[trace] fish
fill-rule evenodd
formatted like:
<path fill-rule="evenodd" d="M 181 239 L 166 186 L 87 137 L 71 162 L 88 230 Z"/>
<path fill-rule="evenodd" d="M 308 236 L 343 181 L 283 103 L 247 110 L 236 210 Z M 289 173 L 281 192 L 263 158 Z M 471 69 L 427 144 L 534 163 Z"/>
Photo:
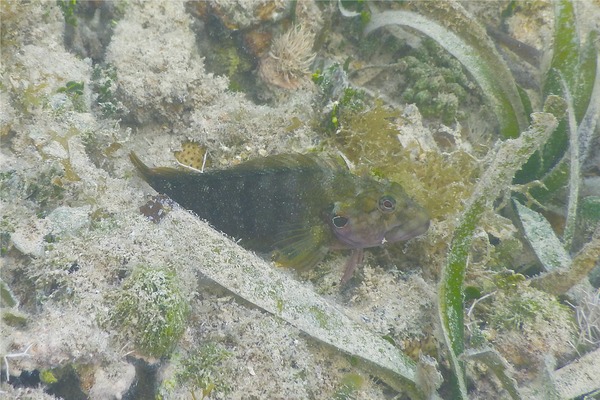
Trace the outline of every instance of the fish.
<path fill-rule="evenodd" d="M 354 175 L 349 169 L 342 158 L 295 153 L 274 155 L 250 160 L 228 168 L 203 172 L 165 167 L 149 168 L 131 151 L 130 159 L 145 181 L 156 191 L 166 195 L 182 207 L 194 213 L 217 229 L 235 239 L 244 247 L 260 253 L 271 253 L 273 261 L 278 265 L 309 269 L 322 260 L 330 250 L 352 250 L 340 282 L 342 286 L 352 278 L 357 265 L 362 264 L 364 249 L 407 240 L 423 234 L 429 229 L 430 219 L 427 211 L 407 194 L 400 184 L 367 176 Z"/>

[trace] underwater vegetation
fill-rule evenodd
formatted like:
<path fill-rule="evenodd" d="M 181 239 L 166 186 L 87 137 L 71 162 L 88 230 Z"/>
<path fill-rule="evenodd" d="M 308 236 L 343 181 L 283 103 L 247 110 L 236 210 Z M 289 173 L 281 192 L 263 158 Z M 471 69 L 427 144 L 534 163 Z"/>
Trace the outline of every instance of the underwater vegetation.
<path fill-rule="evenodd" d="M 206 62 L 206 66 L 217 74 L 229 77 L 229 89 L 235 91 L 249 90 L 247 77 L 256 63 L 248 53 L 241 47 L 239 43 L 241 39 L 222 27 L 214 30 L 220 33 L 215 35 L 213 42 L 215 50 L 208 55 Z M 217 23 L 211 21 L 213 24 Z"/>
<path fill-rule="evenodd" d="M 445 124 L 451 124 L 456 120 L 464 120 L 466 116 L 459 106 L 467 104 L 467 100 L 477 92 L 476 88 L 468 79 L 457 60 L 444 51 L 444 49 L 436 45 L 435 40 L 424 40 L 421 47 L 416 51 L 414 56 L 408 56 L 403 59 L 406 63 L 405 72 L 407 86 L 402 92 L 402 101 L 416 104 L 423 116 L 427 118 L 439 118 Z M 436 63 L 431 63 L 429 59 L 435 59 Z"/>
<path fill-rule="evenodd" d="M 194 397 L 194 391 L 198 390 L 202 399 L 211 395 L 211 392 L 217 391 L 226 395 L 230 390 L 228 384 L 224 379 L 219 369 L 223 361 L 230 357 L 231 353 L 218 344 L 211 342 L 207 342 L 194 349 L 188 354 L 177 359 L 176 362 L 181 364 L 177 367 L 178 372 L 175 377 L 175 382 L 168 382 L 162 385 L 168 390 L 168 386 L 174 386 L 178 384 L 188 384 L 193 388 L 192 396 Z"/>
<path fill-rule="evenodd" d="M 461 62 L 478 84 L 494 110 L 500 124 L 502 134 L 506 137 L 514 137 L 522 130 L 526 128 L 527 119 L 521 98 L 515 82 L 505 62 L 496 50 L 494 44 L 485 31 L 458 3 L 448 2 L 421 4 L 417 2 L 409 2 L 406 10 L 392 10 L 381 12 L 372 12 L 370 22 L 365 28 L 365 35 L 384 26 L 397 24 L 403 26 L 408 26 L 431 38 Z M 462 23 L 454 23 L 455 19 Z"/>
<path fill-rule="evenodd" d="M 338 400 L 344 400 L 353 399 L 355 395 L 360 389 L 364 383 L 364 379 L 360 374 L 350 373 L 343 377 L 342 381 L 338 390 L 334 394 L 333 399 Z"/>
<path fill-rule="evenodd" d="M 517 87 L 508 69 L 493 47 L 477 46 L 465 39 L 479 51 L 488 53 L 475 60 L 463 60 L 462 50 L 454 49 L 457 43 L 445 43 L 437 30 L 433 40 L 440 39 L 444 48 L 451 48 L 459 61 L 464 61 L 496 111 L 502 133 L 507 139 L 496 144 L 486 159 L 484 170 L 480 170 L 472 156 L 463 150 L 458 150 L 462 160 L 450 168 L 444 168 L 448 159 L 440 158 L 434 168 L 440 189 L 447 186 L 447 177 L 458 176 L 460 196 L 453 196 L 457 203 L 444 211 L 454 210 L 459 217 L 457 223 L 447 225 L 450 230 L 449 252 L 445 266 L 441 272 L 439 307 L 450 362 L 456 378 L 446 383 L 445 391 L 452 391 L 452 396 L 466 398 L 467 392 L 464 376 L 466 360 L 474 360 L 485 364 L 496 374 L 507 392 L 514 398 L 522 398 L 515 382 L 510 376 L 510 369 L 503 356 L 492 348 L 483 335 L 473 341 L 478 349 L 466 349 L 467 343 L 464 330 L 464 285 L 467 264 L 471 254 L 474 234 L 482 222 L 489 224 L 498 198 L 507 198 L 513 189 L 517 198 L 524 188 L 513 185 L 513 178 L 534 153 L 548 142 L 572 105 L 570 99 L 553 93 L 543 97 L 544 109 L 537 112 L 526 113 L 529 103 L 523 104 Z M 390 120 L 408 117 L 380 105 L 369 108 L 362 99 L 357 102 L 360 91 L 346 89 L 342 77 L 342 91 L 336 91 L 324 113 L 332 141 L 341 147 L 351 161 L 356 162 L 368 160 L 375 174 L 394 176 L 389 170 L 398 165 L 397 160 L 404 156 L 418 161 L 418 146 L 422 149 L 420 156 L 433 158 L 435 146 L 425 142 L 394 148 L 396 132 L 389 124 Z M 591 240 L 573 260 L 568 253 L 562 272 L 570 271 L 576 277 L 567 284 L 568 288 L 584 279 L 597 260 L 598 238 L 589 234 L 585 240 Z M 550 296 L 539 295 L 541 303 L 526 298 L 506 306 L 523 311 L 519 318 L 510 328 L 522 326 L 556 299 L 552 298 L 560 292 L 547 287 Z M 427 396 L 438 388 L 415 379 L 415 372 L 425 366 L 404 360 L 390 369 L 405 383 L 412 382 L 415 397 Z M 318 73 L 312 78 L 325 91 L 329 91 L 337 73 L 333 67 L 329 72 Z M 565 307 L 549 308 L 545 320 L 556 318 L 563 321 L 567 314 Z M 397 15 L 391 16 L 382 11 L 383 16 L 370 18 L 377 28 L 382 21 L 403 24 Z M 320 328 L 331 328 L 329 313 L 320 311 L 316 320 Z M 435 200 L 452 196 L 431 196 L 432 214 L 443 217 Z M 343 110 L 349 104 L 359 104 L 358 118 L 351 119 L 352 113 Z M 277 315 L 285 309 L 285 301 L 279 299 L 272 308 Z M 492 77 L 506 77 L 509 85 L 489 82 Z M 463 18 L 467 17 L 456 3 L 452 3 L 451 9 Z M 539 288 L 539 284 L 520 275 L 524 284 Z M 538 279 L 556 282 L 561 278 L 548 274 Z M 540 252 L 540 242 L 529 240 L 535 251 Z M 418 167 L 412 167 L 411 177 L 405 179 L 414 181 Z M 545 232 L 545 238 L 558 236 L 551 230 Z M 570 241 L 567 237 L 559 240 L 561 248 Z M 572 331 L 567 327 L 564 339 L 568 341 Z M 475 294 L 475 301 L 492 295 Z M 487 39 L 487 34 L 479 27 L 476 32 Z M 263 300 L 251 297 L 256 304 L 263 304 Z M 580 180 L 579 174 L 572 174 L 571 180 Z M 315 326 L 304 326 L 310 332 L 314 332 Z M 324 341 L 322 334 L 315 332 L 314 336 Z M 371 138 L 365 140 L 369 131 L 375 132 Z M 335 347 L 343 348 L 338 341 L 333 341 Z M 597 115 L 592 102 L 592 115 Z M 469 20 L 467 25 L 471 26 L 476 22 Z M 452 39 L 462 39 L 457 33 Z M 519 222 L 528 225 L 524 217 Z M 506 199 L 501 205 L 510 206 Z M 362 120 L 365 128 L 359 129 Z M 370 148 L 373 153 L 364 152 Z M 431 179 L 431 174 L 423 173 Z"/>
<path fill-rule="evenodd" d="M 537 179 L 550 182 L 557 169 L 563 168 L 562 185 L 568 183 L 565 229 L 561 238 L 547 223 L 542 236 L 537 222 L 538 237 L 529 239 L 529 243 L 548 272 L 529 281 L 530 285 L 554 295 L 561 294 L 583 280 L 598 261 L 599 247 L 598 228 L 587 236 L 578 255 L 571 259 L 574 232 L 580 211 L 578 206 L 581 168 L 589 153 L 599 114 L 599 88 L 597 32 L 592 31 L 583 45 L 577 34 L 573 2 L 559 1 L 554 3 L 555 15 L 554 47 L 550 64 L 540 73 L 544 81 L 537 103 L 544 104 L 544 112 L 527 113 L 531 103 L 517 85 L 506 64 L 497 52 L 492 41 L 486 33 L 456 2 L 411 2 L 403 9 L 380 11 L 371 6 L 371 18 L 365 29 L 367 34 L 388 25 L 408 26 L 431 38 L 461 62 L 480 87 L 494 110 L 499 123 L 501 135 L 509 139 L 497 144 L 490 162 L 474 187 L 454 229 L 445 267 L 442 271 L 439 298 L 439 309 L 449 358 L 455 375 L 453 398 L 467 398 L 467 389 L 464 378 L 467 355 L 464 328 L 464 284 L 473 236 L 484 214 L 491 209 L 496 198 L 505 191 L 510 191 L 513 183 L 530 183 Z M 555 252 L 565 261 L 551 271 L 546 259 L 547 251 L 546 240 L 554 240 L 558 246 Z M 513 380 L 499 377 L 512 398 L 522 398 Z M 527 319 L 540 311 L 532 305 L 520 309 L 519 318 Z M 532 189 L 527 198 L 543 210 L 544 205 L 534 200 L 539 197 Z M 520 222 L 528 228 L 533 228 L 533 223 L 521 216 Z M 517 190 L 515 204 L 518 209 L 526 208 L 517 202 L 523 201 Z M 557 195 L 556 185 L 552 188 L 540 185 L 543 189 Z M 359 14 L 346 10 L 348 16 L 358 18 Z M 519 310 L 521 303 L 509 306 L 513 310 Z M 479 346 L 491 346 L 484 341 Z M 354 127 L 347 121 L 349 131 Z M 543 223 L 545 218 L 538 214 Z"/>
<path fill-rule="evenodd" d="M 57 3 L 61 10 L 64 16 L 65 21 L 68 25 L 75 26 L 77 25 L 77 19 L 75 15 L 75 11 L 77 4 L 77 0 L 58 0 Z"/>
<path fill-rule="evenodd" d="M 65 171 L 56 161 L 42 165 L 37 171 L 21 171 L 13 170 L 0 174 L 0 198 L 7 200 L 16 198 L 34 205 L 39 215 L 44 215 L 57 206 L 65 196 L 66 192 Z"/>
<path fill-rule="evenodd" d="M 323 106 L 323 119 L 319 124 L 328 144 L 343 151 L 344 155 L 358 168 L 358 172 L 369 174 L 398 182 L 425 208 L 432 218 L 441 218 L 455 212 L 463 207 L 463 201 L 472 191 L 473 183 L 480 173 L 480 162 L 462 148 L 449 153 L 441 153 L 436 146 L 425 142 L 426 138 L 419 138 L 416 133 L 406 133 L 406 139 L 402 137 L 403 126 L 419 114 L 416 108 L 406 108 L 403 112 L 378 100 L 369 105 L 367 94 L 359 89 L 350 87 L 342 67 L 337 63 L 322 71 L 317 71 L 312 77 L 322 92 L 322 101 L 330 103 Z"/>
<path fill-rule="evenodd" d="M 111 118 L 117 117 L 124 114 L 126 110 L 123 104 L 117 100 L 116 93 L 117 74 L 114 66 L 108 65 L 104 66 L 96 65 L 92 73 L 92 88 L 96 96 L 95 106 L 98 107 L 101 113 L 104 117 Z"/>
<path fill-rule="evenodd" d="M 226 398 L 249 397 L 356 398 L 590 398 L 600 391 L 596 372 L 600 367 L 600 197 L 597 183 L 599 93 L 598 36 L 576 18 L 580 2 L 497 2 L 483 12 L 472 2 L 265 1 L 253 6 L 242 0 L 215 0 L 211 2 L 2 2 L 1 130 L 0 201 L 7 211 L 0 220 L 2 351 L 5 366 L 1 390 L 16 394 L 22 377 L 34 375 L 36 388 L 25 388 L 30 398 L 70 397 L 50 388 L 72 385 L 82 398 Z M 522 28 L 553 43 L 526 47 L 510 38 L 529 39 L 513 26 L 532 13 L 532 19 L 556 22 L 543 37 L 527 19 Z M 276 265 L 317 266 L 299 274 L 278 268 L 243 247 L 272 254 Z M 525 86 L 514 65 L 523 55 L 537 75 Z M 157 196 L 136 176 L 140 172 L 152 186 L 208 220 L 208 225 L 161 194 Z M 133 156 L 137 172 L 126 156 L 134 151 L 145 160 L 178 168 L 148 168 Z M 397 219 L 416 223 L 416 230 L 396 227 Z M 376 231 L 354 221 L 367 214 Z M 260 96 L 272 91 L 277 99 L 267 106 Z M 51 75 L 38 65 L 54 58 Z M 368 244 L 362 268 L 354 268 Z M 242 241 L 235 242 L 217 232 L 221 230 Z"/>
<path fill-rule="evenodd" d="M 189 312 L 187 300 L 181 288 L 175 273 L 166 267 L 154 267 L 141 265 L 135 268 L 129 277 L 125 279 L 121 288 L 111 295 L 114 305 L 106 322 L 111 328 L 116 330 L 124 343 L 131 341 L 138 352 L 146 356 L 161 357 L 169 354 L 172 350 L 185 330 L 187 317 Z"/>

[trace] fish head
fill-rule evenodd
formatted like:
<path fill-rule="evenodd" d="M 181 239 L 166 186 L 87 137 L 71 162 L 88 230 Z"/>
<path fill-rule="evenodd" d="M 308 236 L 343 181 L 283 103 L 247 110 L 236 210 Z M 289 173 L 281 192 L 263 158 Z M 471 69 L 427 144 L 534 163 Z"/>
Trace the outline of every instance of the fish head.
<path fill-rule="evenodd" d="M 428 230 L 430 222 L 429 216 L 425 209 L 408 196 L 399 184 L 392 182 L 381 182 L 365 178 L 357 186 L 352 196 L 336 201 L 330 208 L 326 215 L 327 222 L 337 241 L 333 248 L 365 248 L 379 246 L 387 242 L 405 241 L 422 234 Z"/>

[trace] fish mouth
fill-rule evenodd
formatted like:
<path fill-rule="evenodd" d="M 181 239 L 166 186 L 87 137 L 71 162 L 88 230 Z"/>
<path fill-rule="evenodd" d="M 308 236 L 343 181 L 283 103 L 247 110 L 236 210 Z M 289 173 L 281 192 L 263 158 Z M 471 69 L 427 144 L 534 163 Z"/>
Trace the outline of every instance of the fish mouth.
<path fill-rule="evenodd" d="M 413 229 L 407 229 L 407 227 L 402 226 L 398 226 L 392 229 L 385 233 L 384 238 L 386 242 L 390 242 L 405 241 L 421 235 L 425 233 L 429 228 L 430 222 L 429 220 L 424 223 L 416 227 L 410 227 Z"/>
<path fill-rule="evenodd" d="M 382 232 L 372 236 L 367 235 L 363 236 L 341 234 L 340 232 L 334 231 L 335 236 L 338 242 L 330 247 L 331 249 L 367 248 L 380 246 L 386 243 L 392 243 L 400 241 L 405 241 L 411 239 L 424 233 L 428 230 L 430 224 L 429 220 L 418 225 L 413 224 L 407 227 L 400 225 L 392 228 L 384 233 Z"/>

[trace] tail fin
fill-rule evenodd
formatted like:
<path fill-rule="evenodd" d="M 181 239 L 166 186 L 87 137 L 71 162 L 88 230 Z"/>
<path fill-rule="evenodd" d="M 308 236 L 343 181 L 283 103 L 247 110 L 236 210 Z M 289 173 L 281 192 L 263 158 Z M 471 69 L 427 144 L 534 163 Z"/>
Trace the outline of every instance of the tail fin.
<path fill-rule="evenodd" d="M 199 175 L 196 172 L 182 171 L 178 169 L 167 167 L 159 167 L 151 168 L 147 166 L 138 158 L 136 154 L 132 151 L 129 155 L 131 161 L 136 168 L 142 175 L 147 182 L 168 179 L 176 179 L 182 176 L 191 175 Z"/>
<path fill-rule="evenodd" d="M 130 152 L 129 156 L 132 163 L 142 176 L 142 177 L 152 188 L 158 192 L 166 195 L 178 203 L 183 207 L 193 211 L 201 215 L 205 215 L 206 211 L 201 202 L 198 202 L 198 192 L 197 188 L 203 186 L 207 177 L 203 174 L 183 171 L 173 168 L 164 167 L 152 168 L 145 165 L 137 156 L 134 152 Z"/>
<path fill-rule="evenodd" d="M 129 157 L 131 161 L 136 168 L 142 175 L 146 176 L 151 173 L 150 172 L 150 168 L 145 165 L 137 156 L 132 150 L 129 154 Z"/>
<path fill-rule="evenodd" d="M 152 176 L 154 174 L 152 173 L 152 169 L 145 165 L 137 156 L 132 150 L 129 154 L 130 159 L 133 164 L 136 168 L 141 174 L 147 182 Z"/>
<path fill-rule="evenodd" d="M 129 156 L 131 161 L 146 182 L 158 192 L 166 194 L 173 197 L 178 191 L 182 191 L 187 186 L 205 177 L 201 174 L 193 172 L 183 171 L 174 168 L 164 167 L 151 168 L 145 165 L 137 156 L 134 152 L 130 152 Z"/>

